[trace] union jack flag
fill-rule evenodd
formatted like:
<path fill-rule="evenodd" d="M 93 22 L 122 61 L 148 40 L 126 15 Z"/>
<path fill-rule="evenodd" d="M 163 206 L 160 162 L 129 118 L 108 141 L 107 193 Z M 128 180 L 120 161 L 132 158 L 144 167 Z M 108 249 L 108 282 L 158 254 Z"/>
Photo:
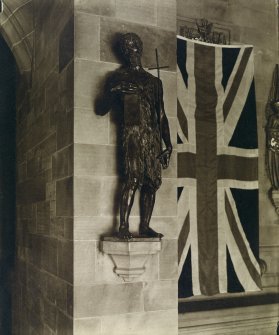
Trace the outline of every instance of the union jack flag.
<path fill-rule="evenodd" d="M 258 161 L 257 128 L 255 98 L 253 50 L 252 46 L 229 46 L 213 45 L 178 37 L 177 42 L 178 84 L 178 215 L 180 233 L 178 243 L 179 265 L 179 285 L 180 297 L 191 295 L 210 295 L 229 292 L 232 276 L 239 283 L 234 286 L 241 291 L 257 291 L 261 289 L 260 267 L 257 260 L 258 234 Z M 192 293 L 188 294 L 187 284 L 191 285 Z"/>

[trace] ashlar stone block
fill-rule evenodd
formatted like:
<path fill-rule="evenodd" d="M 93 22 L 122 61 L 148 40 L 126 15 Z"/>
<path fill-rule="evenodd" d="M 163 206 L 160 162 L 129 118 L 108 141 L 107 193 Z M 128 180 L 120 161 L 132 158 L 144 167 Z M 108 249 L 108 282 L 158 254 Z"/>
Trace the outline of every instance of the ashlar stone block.
<path fill-rule="evenodd" d="M 116 158 L 116 154 L 117 150 L 115 146 L 105 145 L 95 145 L 79 144 L 75 144 L 75 175 L 84 175 L 107 176 L 117 176 Z"/>
<path fill-rule="evenodd" d="M 83 319 L 75 319 L 74 322 L 74 334 L 77 335 L 93 335 L 91 334 L 97 335 L 101 335 L 101 318 L 87 318 Z"/>
<path fill-rule="evenodd" d="M 110 315 L 130 313 L 140 312 L 143 311 L 143 283 L 138 282 L 136 283 L 110 284 L 106 284 L 87 286 L 75 286 L 74 293 L 74 315 L 76 318 L 91 317 L 106 315 Z"/>
<path fill-rule="evenodd" d="M 74 281 L 75 285 L 90 284 L 94 283 L 95 279 L 95 242 L 89 241 L 75 241 L 74 244 Z"/>
<path fill-rule="evenodd" d="M 128 0 L 116 0 L 116 17 L 133 22 L 136 22 L 144 24 L 152 25 L 156 25 L 157 20 L 156 15 L 156 0 L 142 0 L 137 2 Z"/>
<path fill-rule="evenodd" d="M 111 235 L 115 229 L 114 225 L 115 218 L 111 216 L 104 216 L 100 217 L 92 216 L 88 216 L 84 217 L 75 217 L 74 222 L 74 240 L 100 240 L 101 236 L 106 235 Z"/>
<path fill-rule="evenodd" d="M 59 311 L 58 313 L 57 324 L 57 329 L 58 329 L 57 333 L 60 335 L 72 335 L 73 333 L 73 319 L 63 313 Z"/>
<path fill-rule="evenodd" d="M 147 282 L 144 288 L 144 307 L 145 311 L 165 310 L 169 310 L 177 308 L 177 299 L 178 295 L 177 288 L 177 280 L 163 280 L 157 281 Z M 160 297 L 160 299 L 157 298 Z"/>
<path fill-rule="evenodd" d="M 161 1 L 157 1 L 157 26 L 162 27 L 162 28 L 167 30 L 176 31 L 176 1 L 174 0 L 159 0 Z"/>
<path fill-rule="evenodd" d="M 69 177 L 71 178 L 67 178 L 57 181 L 56 186 L 56 196 L 57 200 L 56 201 L 56 212 L 57 216 L 72 216 L 73 212 L 73 178 Z"/>
<path fill-rule="evenodd" d="M 58 265 L 58 276 L 62 279 L 66 280 L 68 283 L 72 284 L 73 282 L 73 252 L 74 254 L 73 247 L 73 241 L 58 241 L 58 255 L 57 259 Z"/>
<path fill-rule="evenodd" d="M 120 191 L 120 185 L 117 177 L 101 177 L 81 176 L 75 178 L 74 184 L 75 192 L 74 210 L 75 216 L 115 216 L 117 212 L 118 208 L 118 204 L 117 197 Z"/>
<path fill-rule="evenodd" d="M 81 104 L 86 106 L 90 105 L 90 108 L 75 108 L 74 115 L 74 143 L 91 144 L 108 144 L 109 140 L 109 130 L 108 115 L 102 116 L 96 114 L 92 105 L 92 98 L 88 96 L 83 95 L 79 95 L 75 101 L 77 105 Z"/>
<path fill-rule="evenodd" d="M 75 0 L 75 8 L 79 11 L 90 13 L 97 15 L 108 16 L 114 16 L 115 14 L 115 0 L 93 0 L 95 1 L 89 0 Z"/>
<path fill-rule="evenodd" d="M 171 309 L 173 310 L 163 311 L 165 310 L 140 313 L 133 313 L 120 315 L 102 316 L 102 335 L 169 335 L 178 335 L 178 316 L 177 309 Z"/>
<path fill-rule="evenodd" d="M 99 41 L 100 35 L 99 31 L 100 29 L 100 19 L 98 16 L 89 14 L 84 12 L 77 12 L 75 18 L 75 39 L 74 43 L 75 53 L 75 57 L 79 58 L 95 60 L 99 60 L 100 56 L 100 39 Z"/>

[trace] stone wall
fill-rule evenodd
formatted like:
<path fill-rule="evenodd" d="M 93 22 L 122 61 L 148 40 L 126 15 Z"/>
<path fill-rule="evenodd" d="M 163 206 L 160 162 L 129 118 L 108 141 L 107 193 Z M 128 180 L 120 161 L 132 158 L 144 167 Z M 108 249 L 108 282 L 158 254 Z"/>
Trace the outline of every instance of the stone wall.
<path fill-rule="evenodd" d="M 26 81 L 21 78 L 17 91 L 17 192 L 16 273 L 14 293 L 13 333 L 17 335 L 46 334 L 71 334 L 73 325 L 72 316 L 73 272 L 73 178 L 73 51 L 73 38 L 74 34 L 73 17 L 73 4 L 71 0 L 55 1 L 45 1 L 35 0 L 31 3 L 34 13 L 27 20 L 33 27 L 34 46 L 32 54 L 32 78 Z M 24 23 L 24 17 L 19 18 L 19 22 Z"/>
<path fill-rule="evenodd" d="M 117 153 L 118 134 L 117 129 L 117 114 L 109 113 L 104 116 L 97 115 L 97 101 L 102 98 L 104 82 L 109 73 L 119 67 L 117 59 L 113 52 L 114 38 L 117 33 L 128 32 L 135 32 L 142 38 L 144 45 L 143 65 L 147 67 L 155 64 L 155 48 L 158 48 L 161 65 L 170 65 L 168 71 L 162 71 L 162 78 L 164 87 L 166 111 L 170 122 L 173 144 L 176 144 L 176 55 L 175 51 L 176 9 L 176 1 L 145 1 L 127 0 L 105 1 L 75 0 L 75 49 L 74 128 L 74 331 L 74 335 L 89 334 L 142 334 L 175 335 L 177 331 L 177 262 L 176 191 L 176 151 L 174 151 L 170 168 L 165 172 L 162 186 L 158 192 L 151 226 L 164 234 L 161 254 L 151 257 L 146 265 L 147 269 L 144 275 L 132 283 L 126 283 L 113 272 L 114 266 L 109 256 L 101 253 L 99 247 L 101 236 L 116 231 L 118 222 L 119 190 L 119 165 Z M 132 231 L 137 231 L 139 222 L 138 197 L 131 218 Z"/>
<path fill-rule="evenodd" d="M 0 85 L 1 89 L 0 110 L 0 223 L 0 314 L 0 334 L 8 334 L 11 329 L 11 274 L 13 270 L 13 264 L 15 248 L 15 180 L 15 119 L 16 111 L 15 102 L 16 80 L 16 66 L 15 59 L 1 35 L 0 38 Z"/>
<path fill-rule="evenodd" d="M 13 53 L 17 63 L 18 68 L 21 74 L 25 74 L 27 77 L 30 73 L 32 60 L 32 53 L 34 33 L 33 18 L 33 0 L 10 0 L 8 1 L 2 1 L 3 5 L 3 11 L 0 16 L 0 30 L 8 45 Z"/>
<path fill-rule="evenodd" d="M 255 62 L 255 77 L 257 108 L 259 148 L 259 189 L 260 203 L 259 207 L 260 221 L 260 257 L 266 260 L 268 267 L 268 272 L 263 278 L 263 284 L 266 289 L 271 289 L 278 286 L 278 266 L 279 262 L 278 258 L 279 250 L 278 240 L 279 230 L 279 220 L 271 203 L 268 197 L 268 191 L 271 186 L 266 174 L 265 165 L 265 127 L 266 123 L 265 114 L 265 108 L 267 101 L 271 84 L 272 74 L 276 63 L 278 63 L 278 23 L 277 0 L 267 0 L 263 1 L 259 0 L 250 1 L 244 0 L 204 0 L 200 1 L 190 0 L 177 0 L 178 17 L 183 18 L 205 18 L 214 23 L 217 23 L 231 30 L 231 43 L 253 44 L 254 48 Z"/>

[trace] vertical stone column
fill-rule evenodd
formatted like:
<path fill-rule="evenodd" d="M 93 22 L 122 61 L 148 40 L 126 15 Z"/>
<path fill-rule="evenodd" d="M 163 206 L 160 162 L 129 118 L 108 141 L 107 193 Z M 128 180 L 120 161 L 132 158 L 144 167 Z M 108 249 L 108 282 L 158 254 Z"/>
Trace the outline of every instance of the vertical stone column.
<path fill-rule="evenodd" d="M 34 36 L 34 47 L 32 63 L 32 80 L 26 84 L 23 80 L 17 90 L 17 207 L 16 248 L 16 272 L 13 307 L 13 335 L 46 334 L 70 335 L 73 331 L 72 304 L 73 282 L 73 192 L 72 188 L 73 162 L 72 152 L 73 148 L 73 37 L 74 32 L 73 21 L 73 0 L 53 1 L 34 1 L 29 3 L 33 6 L 34 18 L 30 15 L 28 24 L 34 23 L 34 32 L 30 39 Z"/>
<path fill-rule="evenodd" d="M 161 65 L 169 65 L 169 69 L 161 73 L 164 87 L 165 107 L 169 119 L 174 147 L 176 142 L 176 0 L 145 0 L 140 2 L 133 0 L 115 0 L 86 1 L 75 0 L 75 65 L 74 74 L 75 78 L 74 97 L 74 312 L 74 335 L 89 334 L 103 335 L 116 334 L 142 334 L 174 335 L 178 333 L 177 316 L 177 273 L 176 180 L 176 150 L 175 146 L 170 168 L 164 173 L 163 183 L 158 193 L 151 226 L 164 234 L 161 252 L 152 256 L 146 265 L 147 272 L 133 282 L 127 284 L 113 272 L 114 265 L 109 256 L 101 253 L 99 247 L 100 239 L 103 234 L 109 234 L 117 229 L 119 194 L 120 187 L 118 173 L 119 165 L 117 151 L 118 132 L 117 127 L 117 115 L 109 113 L 103 116 L 96 115 L 96 100 L 102 96 L 105 77 L 120 66 L 113 52 L 113 43 L 115 34 L 125 32 L 135 32 L 142 38 L 144 45 L 143 65 L 146 67 L 155 65 L 155 48 L 158 48 Z M 136 204 L 131 216 L 131 231 L 137 231 L 139 222 L 139 210 Z"/>

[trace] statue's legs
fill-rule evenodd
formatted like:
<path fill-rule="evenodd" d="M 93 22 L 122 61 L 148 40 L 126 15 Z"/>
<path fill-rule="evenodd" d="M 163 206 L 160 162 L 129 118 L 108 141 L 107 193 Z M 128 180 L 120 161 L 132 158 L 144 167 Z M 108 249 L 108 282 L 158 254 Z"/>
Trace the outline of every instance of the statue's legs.
<path fill-rule="evenodd" d="M 120 202 L 120 224 L 119 231 L 118 235 L 120 238 L 129 239 L 133 237 L 131 233 L 129 231 L 129 218 L 132 207 L 133 206 L 135 193 L 139 185 L 137 179 L 135 179 L 131 182 L 132 181 L 125 182 L 124 186 L 123 187 Z"/>
<path fill-rule="evenodd" d="M 141 220 L 140 227 L 139 231 L 140 235 L 150 237 L 159 237 L 159 238 L 163 237 L 163 234 L 159 233 L 158 233 L 151 228 L 149 226 L 154 206 L 155 202 L 156 194 L 156 192 L 153 187 L 152 187 L 148 185 L 143 185 L 141 191 L 140 207 L 141 211 Z"/>

